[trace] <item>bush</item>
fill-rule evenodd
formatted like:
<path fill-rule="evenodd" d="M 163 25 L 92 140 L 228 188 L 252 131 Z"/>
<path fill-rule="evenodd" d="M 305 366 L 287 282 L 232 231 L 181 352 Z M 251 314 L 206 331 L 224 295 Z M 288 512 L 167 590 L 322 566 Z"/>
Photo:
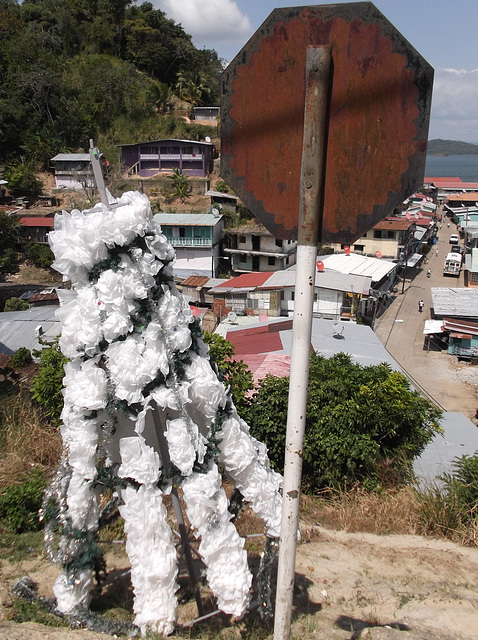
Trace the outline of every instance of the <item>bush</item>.
<path fill-rule="evenodd" d="M 9 360 L 9 365 L 14 368 L 20 368 L 29 364 L 32 362 L 32 356 L 30 350 L 24 347 L 21 347 L 13 354 Z"/>
<path fill-rule="evenodd" d="M 32 385 L 32 398 L 40 404 L 55 424 L 59 424 L 60 416 L 63 406 L 62 383 L 64 375 L 64 370 L 63 366 L 68 360 L 61 352 L 57 342 L 49 343 L 39 351 L 34 352 L 34 356 L 39 357 L 39 373 L 33 378 Z"/>
<path fill-rule="evenodd" d="M 315 491 L 326 487 L 349 488 L 359 483 L 366 488 L 401 485 L 411 479 L 413 460 L 440 429 L 438 421 L 442 413 L 410 388 L 406 378 L 386 365 L 363 367 L 352 362 L 350 356 L 342 353 L 328 359 L 316 354 L 311 355 L 308 399 L 303 457 L 303 475 L 304 491 Z M 252 399 L 249 416 L 252 434 L 267 445 L 272 465 L 282 472 L 284 458 L 289 379 L 267 376 L 259 385 Z"/>
<path fill-rule="evenodd" d="M 0 491 L 0 521 L 5 528 L 11 532 L 16 533 L 39 530 L 42 526 L 38 516 L 38 512 L 42 505 L 43 495 L 46 485 L 46 481 L 42 472 L 38 469 L 34 469 L 31 473 L 22 477 L 19 484 L 10 484 Z"/>
<path fill-rule="evenodd" d="M 54 256 L 49 246 L 39 243 L 34 243 L 26 247 L 25 253 L 27 258 L 37 267 L 46 269 L 50 268 L 54 260 Z"/>
<path fill-rule="evenodd" d="M 439 534 L 461 543 L 476 545 L 476 536 L 478 529 L 478 454 L 473 456 L 465 455 L 456 459 L 452 464 L 452 472 L 444 474 L 438 478 L 438 485 L 419 493 L 422 506 L 421 512 L 425 533 Z"/>
<path fill-rule="evenodd" d="M 29 303 L 17 297 L 13 297 L 8 299 L 5 303 L 4 311 L 21 311 L 29 309 Z"/>

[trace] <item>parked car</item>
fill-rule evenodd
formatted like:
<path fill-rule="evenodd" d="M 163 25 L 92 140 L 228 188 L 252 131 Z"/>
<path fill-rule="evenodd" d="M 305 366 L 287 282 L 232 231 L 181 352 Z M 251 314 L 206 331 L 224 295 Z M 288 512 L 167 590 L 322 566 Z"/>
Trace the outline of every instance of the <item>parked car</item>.
<path fill-rule="evenodd" d="M 453 245 L 450 250 L 453 253 L 458 253 L 463 254 L 464 252 L 464 248 L 459 245 Z"/>
<path fill-rule="evenodd" d="M 451 234 L 449 239 L 449 243 L 452 244 L 458 244 L 459 242 L 459 236 L 456 234 Z"/>

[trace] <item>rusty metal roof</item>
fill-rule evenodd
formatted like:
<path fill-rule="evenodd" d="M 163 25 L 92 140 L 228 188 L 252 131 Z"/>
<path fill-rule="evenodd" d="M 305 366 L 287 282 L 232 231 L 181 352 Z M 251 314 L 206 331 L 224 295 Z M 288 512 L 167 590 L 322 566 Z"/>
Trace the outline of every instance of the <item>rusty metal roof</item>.
<path fill-rule="evenodd" d="M 184 286 L 189 287 L 204 287 L 206 284 L 210 279 L 208 276 L 191 276 L 182 281 L 181 286 L 184 287 Z"/>

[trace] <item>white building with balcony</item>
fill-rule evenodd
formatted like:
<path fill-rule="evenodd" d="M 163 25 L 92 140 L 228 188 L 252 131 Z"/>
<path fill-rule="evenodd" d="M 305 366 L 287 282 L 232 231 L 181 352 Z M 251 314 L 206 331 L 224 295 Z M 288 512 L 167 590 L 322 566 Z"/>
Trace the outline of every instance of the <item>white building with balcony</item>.
<path fill-rule="evenodd" d="M 176 261 L 174 265 L 174 273 L 180 279 L 195 275 L 202 276 L 217 277 L 220 267 L 221 243 L 224 226 L 223 216 L 211 214 L 167 213 L 157 213 L 154 218 L 161 226 L 162 231 L 176 251 Z"/>
<path fill-rule="evenodd" d="M 297 241 L 277 239 L 261 225 L 244 226 L 228 230 L 226 236 L 226 245 L 224 249 L 225 254 L 231 256 L 231 267 L 233 272 L 238 274 L 249 272 L 267 272 L 283 270 L 295 264 L 297 245 Z"/>

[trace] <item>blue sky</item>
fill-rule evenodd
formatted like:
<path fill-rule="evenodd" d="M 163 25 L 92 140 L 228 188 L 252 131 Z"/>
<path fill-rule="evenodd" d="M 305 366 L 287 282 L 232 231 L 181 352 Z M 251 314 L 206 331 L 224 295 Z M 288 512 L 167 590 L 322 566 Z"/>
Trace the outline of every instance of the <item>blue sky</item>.
<path fill-rule="evenodd" d="M 435 69 L 435 76 L 429 137 L 459 140 L 478 143 L 478 0 L 375 0 L 374 4 L 384 15 Z M 230 62 L 274 8 L 320 4 L 316 2 L 295 2 L 276 0 L 151 0 L 154 6 L 164 11 L 167 16 L 182 24 L 185 30 L 190 33 L 196 46 L 215 49 L 222 58 Z M 336 0 L 335 4 L 341 4 L 345 0 Z"/>

